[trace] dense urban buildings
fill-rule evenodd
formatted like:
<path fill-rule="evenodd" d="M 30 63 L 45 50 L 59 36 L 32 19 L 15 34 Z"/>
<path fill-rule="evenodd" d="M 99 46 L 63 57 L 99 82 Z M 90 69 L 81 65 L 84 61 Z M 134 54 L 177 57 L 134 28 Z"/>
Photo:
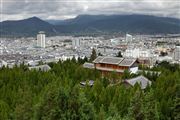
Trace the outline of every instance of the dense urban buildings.
<path fill-rule="evenodd" d="M 116 36 L 112 35 L 92 36 L 54 36 L 50 37 L 50 36 L 45 37 L 45 32 L 41 32 L 37 35 L 37 39 L 32 37 L 18 38 L 1 38 L 0 41 L 1 45 L 0 46 L 0 56 L 2 63 L 8 66 L 12 66 L 18 64 L 24 63 L 28 65 L 28 64 L 32 66 L 37 65 L 39 61 L 46 63 L 59 61 L 59 59 L 64 61 L 65 60 L 74 58 L 78 59 L 78 57 L 83 58 L 85 57 L 90 58 L 93 47 L 97 54 L 102 56 L 113 57 L 117 56 L 120 51 L 123 58 L 137 59 L 140 65 L 144 65 L 149 67 L 153 67 L 157 62 L 166 61 L 173 63 L 180 63 L 179 58 L 179 49 L 178 45 L 180 44 L 180 35 L 177 34 L 176 36 L 172 35 L 162 36 L 164 35 L 131 35 L 132 41 L 130 40 L 127 41 L 127 35 L 120 35 Z"/>
<path fill-rule="evenodd" d="M 140 63 L 151 67 L 155 65 L 157 61 L 168 61 L 174 63 L 179 63 L 179 49 L 178 45 L 179 43 L 180 37 L 168 37 L 148 35 L 134 35 L 132 42 L 126 41 L 127 36 L 111 36 L 110 38 L 106 38 L 106 36 L 89 37 L 82 36 L 78 37 L 70 36 L 65 36 L 45 37 L 45 32 L 41 32 L 37 35 L 37 39 L 32 37 L 26 38 L 1 38 L 0 40 L 1 44 L 0 48 L 0 55 L 1 61 L 3 61 L 9 65 L 19 64 L 23 62 L 32 65 L 38 63 L 38 61 L 49 62 L 53 61 L 55 62 L 61 59 L 61 60 L 72 59 L 74 56 L 77 60 L 78 57 L 82 58 L 86 57 L 90 58 L 93 47 L 96 50 L 97 54 L 100 54 L 104 56 L 108 56 L 112 57 L 117 56 L 118 52 L 120 52 L 124 58 L 128 58 L 137 59 Z"/>

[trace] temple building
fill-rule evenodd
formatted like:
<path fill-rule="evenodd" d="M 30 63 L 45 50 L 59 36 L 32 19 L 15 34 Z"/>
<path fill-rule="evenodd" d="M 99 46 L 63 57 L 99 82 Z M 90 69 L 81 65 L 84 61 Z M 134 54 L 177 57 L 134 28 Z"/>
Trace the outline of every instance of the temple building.
<path fill-rule="evenodd" d="M 125 70 L 127 70 L 132 73 L 136 73 L 138 70 L 138 66 L 137 59 L 131 58 L 126 58 L 114 57 L 104 56 L 100 56 L 96 58 L 93 62 L 94 63 L 86 63 L 82 66 L 85 68 L 96 69 L 102 72 L 103 75 L 105 75 L 109 73 L 114 72 L 119 73 L 117 74 L 121 75 L 123 74 Z"/>
<path fill-rule="evenodd" d="M 139 84 L 142 90 L 143 89 L 144 89 L 148 87 L 149 86 L 151 86 L 152 82 L 147 78 L 141 75 L 140 76 L 133 78 L 124 80 L 122 83 L 123 84 L 127 87 L 134 86 L 137 84 Z"/>

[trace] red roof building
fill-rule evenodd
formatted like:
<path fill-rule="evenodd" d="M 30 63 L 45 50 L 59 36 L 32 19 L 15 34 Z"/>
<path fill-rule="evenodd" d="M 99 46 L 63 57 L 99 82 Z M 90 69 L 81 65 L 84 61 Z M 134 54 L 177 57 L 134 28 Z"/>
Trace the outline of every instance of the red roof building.
<path fill-rule="evenodd" d="M 129 58 L 112 57 L 104 56 L 100 56 L 96 58 L 93 62 L 94 63 L 85 63 L 83 66 L 86 68 L 96 69 L 102 72 L 103 76 L 105 74 L 107 74 L 111 72 L 115 72 L 121 75 L 126 70 L 130 71 L 132 73 L 136 73 L 138 70 L 138 66 L 137 59 Z"/>

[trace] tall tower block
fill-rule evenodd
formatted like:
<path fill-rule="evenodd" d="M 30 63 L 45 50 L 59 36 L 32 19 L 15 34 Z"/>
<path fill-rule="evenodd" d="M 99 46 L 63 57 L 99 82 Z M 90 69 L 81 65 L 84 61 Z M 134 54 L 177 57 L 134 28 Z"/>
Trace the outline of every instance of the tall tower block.
<path fill-rule="evenodd" d="M 46 38 L 45 32 L 41 31 L 37 34 L 37 46 L 40 47 L 45 48 L 46 47 L 45 42 L 45 38 L 46 40 L 45 36 Z"/>

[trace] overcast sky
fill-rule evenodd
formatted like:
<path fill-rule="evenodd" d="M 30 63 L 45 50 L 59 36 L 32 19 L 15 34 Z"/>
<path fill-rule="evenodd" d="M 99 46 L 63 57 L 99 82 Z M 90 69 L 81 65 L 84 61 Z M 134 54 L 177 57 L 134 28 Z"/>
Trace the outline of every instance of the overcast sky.
<path fill-rule="evenodd" d="M 83 14 L 91 14 L 95 15 L 100 14 L 108 14 L 106 15 L 115 14 L 141 14 L 152 15 L 169 17 L 173 17 L 180 18 L 180 0 L 0 0 L 1 13 L 0 18 L 1 21 L 6 20 L 17 20 L 27 18 L 34 16 L 36 16 L 42 19 L 65 19 L 72 18 L 78 15 Z"/>

